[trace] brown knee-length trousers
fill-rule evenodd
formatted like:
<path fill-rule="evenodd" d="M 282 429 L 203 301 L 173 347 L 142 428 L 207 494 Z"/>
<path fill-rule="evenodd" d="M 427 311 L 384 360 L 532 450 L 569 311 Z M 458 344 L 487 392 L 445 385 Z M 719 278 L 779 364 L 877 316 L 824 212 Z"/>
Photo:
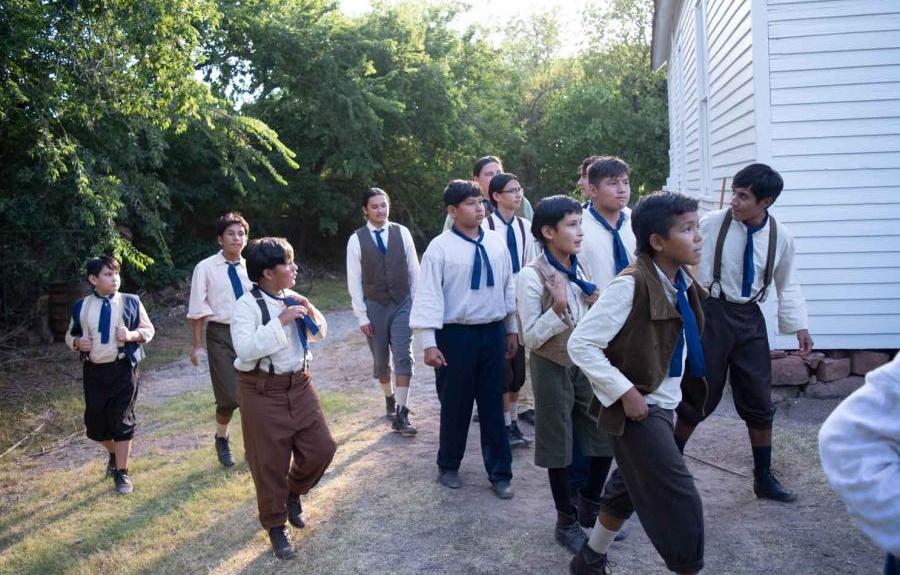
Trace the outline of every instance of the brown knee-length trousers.
<path fill-rule="evenodd" d="M 303 495 L 316 485 L 330 464 L 336 451 L 336 445 L 327 426 L 318 395 L 313 387 L 309 371 L 280 375 L 272 375 L 257 370 L 247 373 L 239 373 L 241 417 L 245 451 L 256 489 L 260 523 L 265 529 L 284 525 L 287 518 L 286 501 L 289 493 Z"/>

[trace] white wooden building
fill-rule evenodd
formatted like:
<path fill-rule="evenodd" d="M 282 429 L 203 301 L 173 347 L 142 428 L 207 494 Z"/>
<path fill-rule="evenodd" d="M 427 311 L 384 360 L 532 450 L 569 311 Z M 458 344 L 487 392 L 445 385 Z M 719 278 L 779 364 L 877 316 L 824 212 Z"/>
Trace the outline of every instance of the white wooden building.
<path fill-rule="evenodd" d="M 652 58 L 654 69 L 667 64 L 670 125 L 670 171 L 666 187 L 700 197 L 704 209 L 718 209 L 724 180 L 724 205 L 728 205 L 732 175 L 743 166 L 756 161 L 770 164 L 782 174 L 786 185 L 772 212 L 796 237 L 799 276 L 808 302 L 811 333 L 819 349 L 857 349 L 900 348 L 900 0 L 655 0 Z M 795 348 L 797 339 L 772 332 L 769 338 L 775 348 Z M 770 329 L 776 328 L 771 297 L 766 307 Z"/>

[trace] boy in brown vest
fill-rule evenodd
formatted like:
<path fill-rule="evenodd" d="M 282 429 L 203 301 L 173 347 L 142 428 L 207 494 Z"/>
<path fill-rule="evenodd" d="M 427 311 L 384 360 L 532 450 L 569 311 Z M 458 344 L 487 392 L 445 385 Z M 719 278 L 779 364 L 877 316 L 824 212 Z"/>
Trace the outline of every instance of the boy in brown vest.
<path fill-rule="evenodd" d="M 392 420 L 392 430 L 405 436 L 413 436 L 418 432 L 409 422 L 408 395 L 413 370 L 412 331 L 409 325 L 409 315 L 419 267 L 417 256 L 411 234 L 405 226 L 388 221 L 390 206 L 389 197 L 381 188 L 370 188 L 362 195 L 362 209 L 367 222 L 349 238 L 347 246 L 347 281 L 353 309 L 371 350 L 374 361 L 374 377 L 378 379 L 385 396 L 387 417 Z M 392 355 L 396 387 L 392 389 L 390 354 Z"/>
<path fill-rule="evenodd" d="M 548 469 L 551 490 L 557 512 L 555 536 L 559 543 L 576 553 L 587 540 L 578 523 L 592 527 L 596 519 L 596 508 L 612 459 L 611 438 L 598 429 L 596 419 L 587 412 L 593 393 L 589 382 L 579 368 L 574 365 L 566 350 L 567 341 L 574 328 L 599 296 L 600 290 L 586 278 L 577 258 L 584 234 L 581 228 L 582 209 L 578 202 L 568 196 L 554 196 L 541 200 L 536 207 L 530 233 L 544 246 L 543 253 L 523 268 L 517 283 L 517 306 L 524 344 L 530 351 L 530 365 L 535 401 L 535 464 Z M 577 436 L 581 451 L 587 460 L 587 484 L 579 491 L 577 508 L 572 504 L 569 482 L 569 467 L 573 459 L 573 434 Z"/>
<path fill-rule="evenodd" d="M 699 261 L 702 239 L 699 233 L 696 200 L 676 193 L 658 192 L 644 198 L 633 211 L 632 224 L 640 256 L 605 288 L 597 301 L 570 336 L 567 350 L 574 363 L 583 369 L 593 388 L 592 412 L 597 414 L 600 429 L 613 434 L 613 450 L 618 467 L 607 482 L 600 504 L 600 514 L 587 542 L 570 563 L 570 572 L 579 575 L 606 573 L 607 551 L 627 518 L 636 510 L 647 535 L 672 572 L 697 573 L 703 566 L 704 533 L 701 500 L 673 436 L 674 410 L 682 399 L 702 409 L 706 397 L 705 364 L 700 336 L 704 324 L 700 301 L 706 294 L 685 268 Z"/>

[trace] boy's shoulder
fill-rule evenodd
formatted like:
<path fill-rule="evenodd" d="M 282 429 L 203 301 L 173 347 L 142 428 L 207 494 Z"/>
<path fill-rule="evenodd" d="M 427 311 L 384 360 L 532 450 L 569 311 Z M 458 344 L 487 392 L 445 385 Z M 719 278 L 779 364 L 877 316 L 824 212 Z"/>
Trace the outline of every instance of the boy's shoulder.
<path fill-rule="evenodd" d="M 221 251 L 215 253 L 204 258 L 198 262 L 195 266 L 195 268 L 206 267 L 214 264 L 219 262 L 220 260 L 224 260 Z"/>

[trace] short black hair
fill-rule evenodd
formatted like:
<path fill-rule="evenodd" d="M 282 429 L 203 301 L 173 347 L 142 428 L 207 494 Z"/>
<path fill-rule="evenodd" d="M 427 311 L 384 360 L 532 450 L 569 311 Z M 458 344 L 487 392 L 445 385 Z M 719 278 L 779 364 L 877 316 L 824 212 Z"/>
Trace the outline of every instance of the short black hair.
<path fill-rule="evenodd" d="M 106 255 L 101 255 L 90 259 L 86 262 L 85 267 L 88 276 L 99 276 L 103 269 L 104 268 L 108 268 L 115 272 L 120 272 L 121 269 L 120 264 L 117 259 L 112 256 Z"/>
<path fill-rule="evenodd" d="M 478 185 L 471 181 L 458 179 L 450 182 L 445 189 L 443 193 L 444 206 L 457 206 L 470 197 L 482 197 L 481 191 Z"/>
<path fill-rule="evenodd" d="M 642 198 L 633 209 L 631 216 L 631 224 L 636 240 L 638 252 L 653 255 L 654 250 L 650 243 L 650 237 L 654 234 L 667 238 L 677 216 L 698 210 L 698 200 L 676 192 L 656 191 Z"/>
<path fill-rule="evenodd" d="M 229 211 L 222 214 L 216 221 L 216 232 L 217 236 L 221 236 L 224 234 L 228 227 L 237 224 L 241 225 L 244 230 L 245 234 L 249 234 L 250 228 L 249 224 L 245 218 L 237 211 Z"/>
<path fill-rule="evenodd" d="M 371 187 L 365 191 L 362 195 L 361 202 L 361 207 L 366 208 L 370 198 L 378 195 L 382 195 L 390 201 L 388 194 L 382 189 L 377 187 Z"/>
<path fill-rule="evenodd" d="M 754 163 L 743 168 L 735 174 L 732 183 L 732 188 L 746 188 L 752 191 L 756 198 L 757 202 L 761 201 L 766 198 L 772 198 L 773 202 L 777 199 L 783 189 L 784 182 L 780 174 L 768 165 L 760 163 Z"/>
<path fill-rule="evenodd" d="M 599 186 L 603 179 L 607 177 L 612 177 L 616 178 L 621 176 L 630 174 L 630 168 L 626 162 L 620 158 L 615 156 L 602 156 L 590 164 L 587 175 L 591 185 L 600 187 Z"/>
<path fill-rule="evenodd" d="M 581 163 L 579 172 L 581 176 L 586 176 L 588 168 L 595 162 L 603 158 L 603 156 L 597 155 L 591 155 L 584 159 Z"/>
<path fill-rule="evenodd" d="M 543 244 L 547 240 L 543 237 L 541 229 L 545 226 L 549 226 L 555 229 L 559 222 L 563 220 L 568 214 L 581 214 L 583 210 L 581 204 L 569 196 L 563 195 L 553 195 L 540 200 L 535 206 L 531 226 L 531 232 L 534 237 Z"/>
<path fill-rule="evenodd" d="M 501 173 L 494 176 L 489 183 L 488 198 L 492 205 L 497 206 L 497 201 L 494 199 L 493 194 L 502 192 L 504 187 L 512 180 L 519 181 L 519 178 L 515 174 L 509 173 Z"/>
<path fill-rule="evenodd" d="M 502 163 L 500 159 L 493 155 L 489 155 L 480 158 L 474 163 L 473 168 L 473 177 L 477 178 L 480 174 L 482 170 L 487 164 L 492 163 L 496 163 L 500 165 L 502 171 Z"/>
<path fill-rule="evenodd" d="M 265 237 L 250 241 L 245 258 L 248 275 L 251 281 L 258 282 L 262 277 L 264 271 L 293 260 L 294 256 L 294 251 L 291 245 L 285 238 L 271 237 Z"/>

